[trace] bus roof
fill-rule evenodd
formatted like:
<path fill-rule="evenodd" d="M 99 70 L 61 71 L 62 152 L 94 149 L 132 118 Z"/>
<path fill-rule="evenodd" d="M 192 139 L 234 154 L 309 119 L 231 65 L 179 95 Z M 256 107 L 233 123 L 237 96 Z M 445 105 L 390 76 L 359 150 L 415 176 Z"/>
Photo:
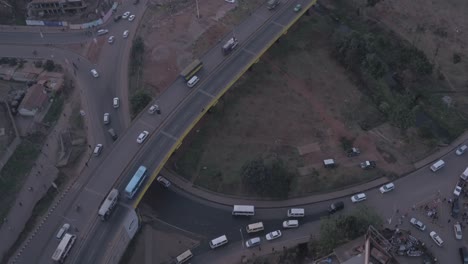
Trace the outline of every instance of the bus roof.
<path fill-rule="evenodd" d="M 254 206 L 250 205 L 234 205 L 234 211 L 246 211 L 253 212 L 254 210 Z"/>
<path fill-rule="evenodd" d="M 130 193 L 131 193 L 140 180 L 144 175 L 147 169 L 143 166 L 140 166 L 137 171 L 132 178 L 128 184 L 125 189 L 125 192 Z"/>
<path fill-rule="evenodd" d="M 112 189 L 102 204 L 99 210 L 98 214 L 102 216 L 103 215 L 105 215 L 114 202 L 118 197 L 119 193 L 117 189 Z"/>

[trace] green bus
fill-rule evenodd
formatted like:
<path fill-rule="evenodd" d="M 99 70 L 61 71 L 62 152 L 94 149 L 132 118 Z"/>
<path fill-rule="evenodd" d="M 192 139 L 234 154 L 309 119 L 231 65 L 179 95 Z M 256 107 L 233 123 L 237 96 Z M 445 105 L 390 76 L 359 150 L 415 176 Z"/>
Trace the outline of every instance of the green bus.
<path fill-rule="evenodd" d="M 182 71 L 180 75 L 187 81 L 192 77 L 203 67 L 203 63 L 199 60 L 197 59 L 194 61 Z"/>

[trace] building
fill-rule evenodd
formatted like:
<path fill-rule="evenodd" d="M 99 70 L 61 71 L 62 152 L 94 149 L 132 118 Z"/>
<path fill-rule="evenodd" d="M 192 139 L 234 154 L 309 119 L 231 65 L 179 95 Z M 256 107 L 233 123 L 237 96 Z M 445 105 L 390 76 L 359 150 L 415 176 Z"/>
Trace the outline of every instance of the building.
<path fill-rule="evenodd" d="M 85 0 L 33 0 L 27 5 L 28 17 L 39 17 L 54 16 L 66 14 L 74 14 L 82 12 L 86 9 L 88 5 Z"/>
<path fill-rule="evenodd" d="M 48 98 L 48 96 L 45 90 L 43 85 L 35 84 L 29 88 L 27 92 L 18 109 L 18 113 L 23 116 L 35 116 L 37 112 L 41 111 L 46 105 Z"/>

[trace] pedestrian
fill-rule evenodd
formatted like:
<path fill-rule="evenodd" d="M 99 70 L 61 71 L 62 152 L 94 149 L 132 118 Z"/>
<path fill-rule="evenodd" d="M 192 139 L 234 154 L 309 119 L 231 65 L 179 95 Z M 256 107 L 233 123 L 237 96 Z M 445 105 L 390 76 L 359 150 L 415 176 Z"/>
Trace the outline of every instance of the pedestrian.
<path fill-rule="evenodd" d="M 443 201 L 443 202 L 447 202 L 445 201 L 447 200 L 444 196 Z"/>
<path fill-rule="evenodd" d="M 19 206 L 22 206 L 22 202 L 19 202 Z"/>
<path fill-rule="evenodd" d="M 32 191 L 32 187 L 28 187 L 28 191 Z"/>
<path fill-rule="evenodd" d="M 396 213 L 399 213 L 399 209 L 396 209 Z"/>
<path fill-rule="evenodd" d="M 450 217 L 448 220 L 448 223 L 452 222 L 451 221 Z"/>

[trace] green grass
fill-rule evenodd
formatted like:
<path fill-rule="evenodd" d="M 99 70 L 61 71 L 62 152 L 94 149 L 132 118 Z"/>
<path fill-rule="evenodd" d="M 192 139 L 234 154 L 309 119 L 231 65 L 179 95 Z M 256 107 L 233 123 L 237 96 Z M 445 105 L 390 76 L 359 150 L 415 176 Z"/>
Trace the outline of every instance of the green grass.
<path fill-rule="evenodd" d="M 15 200 L 15 194 L 20 190 L 27 175 L 31 169 L 40 152 L 40 150 L 44 137 L 42 134 L 36 133 L 27 137 L 21 142 L 0 173 L 0 219 L 3 219 L 7 214 L 12 204 Z"/>
<path fill-rule="evenodd" d="M 52 187 L 50 187 L 45 195 L 38 201 L 33 209 L 31 217 L 28 220 L 25 225 L 25 227 L 20 234 L 18 238 L 9 250 L 5 254 L 1 260 L 0 263 L 6 263 L 16 251 L 18 248 L 30 234 L 34 229 L 39 219 L 41 219 L 48 210 L 51 205 L 59 192 L 59 191 Z M 55 182 L 59 187 L 59 190 L 62 186 L 62 183 L 66 182 L 66 178 L 67 178 L 64 174 L 60 173 L 59 176 Z"/>
<path fill-rule="evenodd" d="M 44 123 L 50 123 L 48 124 L 54 123 L 58 120 L 62 112 L 64 104 L 64 98 L 61 96 L 56 96 L 43 120 Z"/>

